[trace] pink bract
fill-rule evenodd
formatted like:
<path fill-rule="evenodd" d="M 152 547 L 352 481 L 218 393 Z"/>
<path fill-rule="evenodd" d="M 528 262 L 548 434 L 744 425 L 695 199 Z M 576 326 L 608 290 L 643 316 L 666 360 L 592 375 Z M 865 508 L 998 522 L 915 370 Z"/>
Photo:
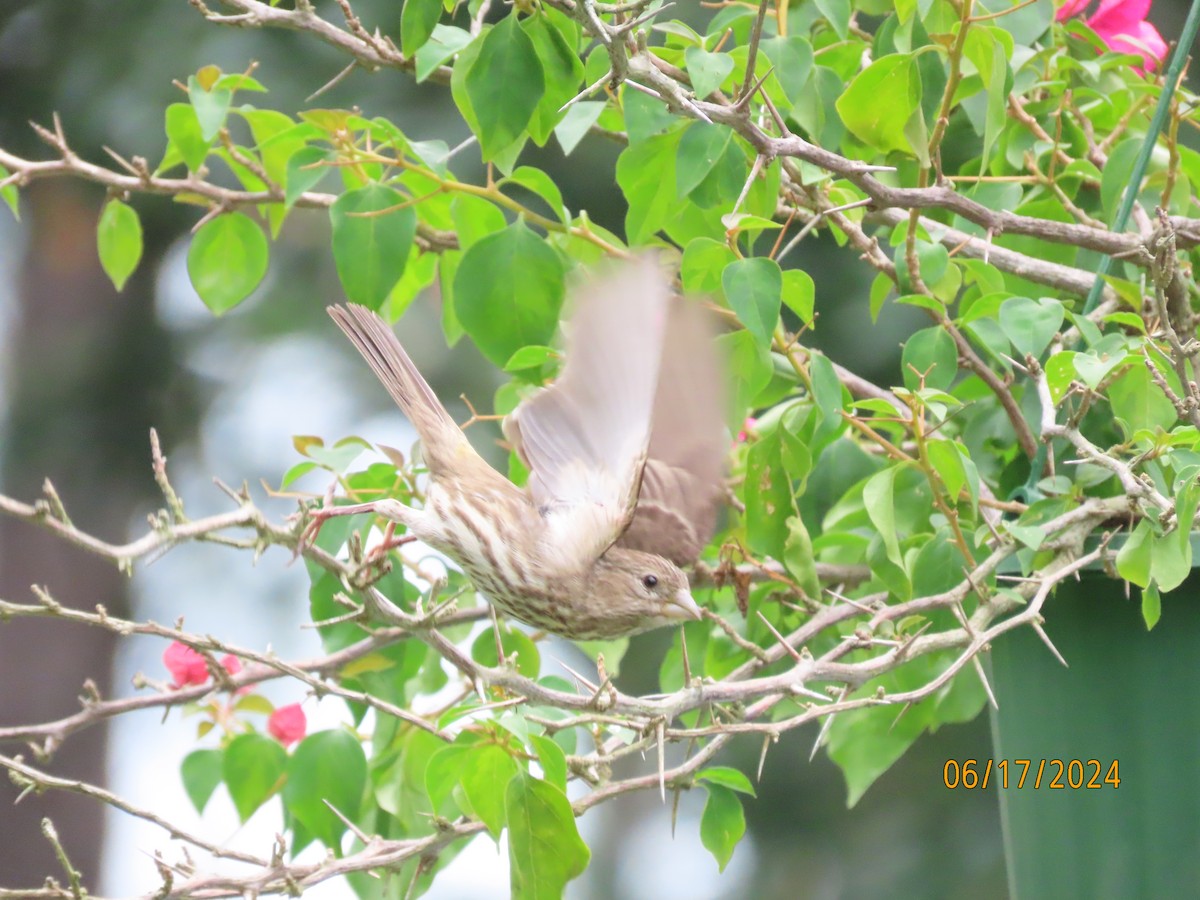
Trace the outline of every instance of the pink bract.
<path fill-rule="evenodd" d="M 207 682 L 210 674 L 204 657 L 197 651 L 175 640 L 165 650 L 162 657 L 164 665 L 174 678 L 172 687 L 177 689 L 190 685 L 201 685 Z"/>
<path fill-rule="evenodd" d="M 1144 65 L 1134 68 L 1141 74 L 1153 69 L 1166 57 L 1168 45 L 1154 26 L 1145 20 L 1151 5 L 1151 0 L 1101 0 L 1095 13 L 1086 20 L 1088 25 L 1105 43 L 1111 50 L 1141 56 Z M 1068 0 L 1056 11 L 1056 19 L 1061 22 L 1080 13 L 1087 7 L 1089 0 Z"/>
<path fill-rule="evenodd" d="M 304 738 L 306 731 L 306 717 L 299 703 L 294 703 L 276 709 L 269 718 L 267 727 L 270 734 L 286 747 Z"/>

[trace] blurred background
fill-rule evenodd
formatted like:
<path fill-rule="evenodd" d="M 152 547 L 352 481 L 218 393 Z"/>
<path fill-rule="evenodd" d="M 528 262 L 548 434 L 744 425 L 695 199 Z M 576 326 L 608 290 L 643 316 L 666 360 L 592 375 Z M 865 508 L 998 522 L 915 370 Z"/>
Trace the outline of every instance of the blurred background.
<path fill-rule="evenodd" d="M 172 481 L 193 516 L 229 508 L 211 479 L 250 484 L 268 510 L 285 515 L 292 505 L 267 501 L 261 483 L 275 484 L 297 458 L 290 436 L 313 433 L 331 441 L 352 433 L 405 448 L 412 441 L 406 425 L 322 312 L 340 299 L 323 213 L 295 212 L 272 248 L 271 273 L 252 298 L 218 321 L 191 291 L 185 271 L 187 236 L 199 213 L 161 198 L 132 197 L 146 232 L 143 262 L 121 295 L 114 291 L 95 258 L 95 229 L 104 190 L 68 180 L 43 180 L 21 193 L 21 223 L 0 212 L 0 492 L 31 502 L 49 477 L 77 525 L 115 543 L 144 531 L 146 515 L 161 505 L 150 471 L 148 430 L 157 427 L 169 456 Z M 757 799 L 746 804 L 749 832 L 723 876 L 698 840 L 702 795 L 684 795 L 674 839 L 670 811 L 651 794 L 621 799 L 588 814 L 580 824 L 593 852 L 591 868 L 568 891 L 576 898 L 1006 897 L 998 807 L 994 794 L 944 789 L 941 770 L 947 759 L 990 756 L 987 722 L 982 718 L 923 739 L 849 811 L 842 776 L 822 753 L 809 762 L 815 728 L 790 733 L 769 753 Z M 49 156 L 26 123 L 48 123 L 56 110 L 77 153 L 104 164 L 103 146 L 157 163 L 165 146 L 161 111 L 182 96 L 173 84 L 208 63 L 239 72 L 255 60 L 270 94 L 245 99 L 292 113 L 347 63 L 337 52 L 300 34 L 210 26 L 185 0 L 10 0 L 0 7 L 0 146 L 28 158 Z M 185 615 L 188 629 L 292 657 L 317 652 L 316 636 L 297 627 L 307 616 L 307 578 L 278 550 L 253 566 L 247 554 L 191 545 L 169 553 L 127 579 L 111 567 L 23 524 L 0 518 L 0 597 L 28 603 L 30 584 L 44 585 L 64 604 L 165 621 Z M 14 808 L 15 789 L 0 783 L 0 884 L 34 886 L 60 871 L 37 823 L 48 814 L 93 891 L 124 897 L 157 887 L 152 851 L 169 843 L 164 834 L 66 794 L 29 797 Z M 135 672 L 163 679 L 161 641 L 113 639 L 93 630 L 25 620 L 0 625 L 0 725 L 41 722 L 75 712 L 84 679 L 92 678 L 104 696 L 129 695 Z M 199 824 L 179 782 L 179 761 L 196 743 L 193 723 L 151 711 L 73 736 L 54 759 L 50 771 L 99 783 L 221 841 L 268 840 L 280 826 L 275 809 L 261 811 L 240 834 L 230 801 L 219 791 Z M 924 321 L 911 308 L 886 307 L 879 327 L 868 327 L 868 269 L 824 238 L 810 236 L 787 261 L 814 276 L 820 320 L 811 340 L 838 361 L 883 384 L 897 379 L 900 342 Z M 406 74 L 355 72 L 314 104 L 387 116 L 416 139 L 440 138 L 453 145 L 468 135 L 444 87 L 415 85 Z M 403 340 L 442 397 L 467 396 L 486 409 L 500 377 L 466 341 L 447 353 L 434 297 L 422 297 L 399 326 Z M 625 209 L 611 173 L 618 147 L 592 137 L 566 162 L 554 141 L 522 159 L 551 173 L 570 208 L 619 233 Z M 476 841 L 436 883 L 430 897 L 507 897 L 507 858 L 485 838 Z M 621 671 L 622 690 L 653 691 L 667 637 L 638 637 Z M 355 9 L 368 26 L 397 30 L 401 3 L 355 0 Z M 1178 33 L 1185 5 L 1159 0 L 1151 16 L 1169 42 Z M 748 738 L 722 761 L 753 772 L 760 742 Z M 305 706 L 314 727 L 336 727 L 342 712 L 307 700 Z M 299 686 L 275 685 L 267 692 L 278 704 L 301 700 Z M 466 181 L 482 174 L 468 151 L 456 159 L 456 173 Z M 318 2 L 319 12 L 339 21 L 335 4 Z M 319 896 L 350 896 L 340 883 Z"/>

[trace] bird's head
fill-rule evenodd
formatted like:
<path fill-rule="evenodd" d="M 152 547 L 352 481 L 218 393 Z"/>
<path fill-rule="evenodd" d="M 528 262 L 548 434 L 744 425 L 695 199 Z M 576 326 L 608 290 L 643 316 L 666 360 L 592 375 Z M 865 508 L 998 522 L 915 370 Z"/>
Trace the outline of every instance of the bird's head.
<path fill-rule="evenodd" d="M 698 620 L 702 617 L 701 610 L 691 595 L 687 575 L 671 561 L 650 553 L 614 547 L 601 556 L 594 569 L 589 592 L 597 610 L 603 610 L 602 615 L 618 619 L 630 620 L 635 623 L 627 634 L 667 625 Z"/>

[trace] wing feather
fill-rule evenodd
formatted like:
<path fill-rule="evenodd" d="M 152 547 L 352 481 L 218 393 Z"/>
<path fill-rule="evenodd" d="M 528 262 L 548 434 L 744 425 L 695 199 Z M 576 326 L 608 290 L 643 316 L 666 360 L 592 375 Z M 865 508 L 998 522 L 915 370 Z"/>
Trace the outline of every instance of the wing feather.
<path fill-rule="evenodd" d="M 724 497 L 722 481 L 729 442 L 725 419 L 727 371 L 715 344 L 716 324 L 701 303 L 677 297 L 671 304 L 655 398 L 651 438 L 637 506 L 631 524 L 619 541 L 622 546 L 664 556 L 682 567 L 693 563 L 711 538 Z"/>
<path fill-rule="evenodd" d="M 628 527 L 636 506 L 651 433 L 670 287 L 655 258 L 647 256 L 614 270 L 577 291 L 567 336 L 565 363 L 558 381 L 527 399 L 504 422 L 504 432 L 530 470 L 529 489 L 547 524 L 546 547 L 564 568 L 577 568 L 590 563 L 613 544 Z"/>

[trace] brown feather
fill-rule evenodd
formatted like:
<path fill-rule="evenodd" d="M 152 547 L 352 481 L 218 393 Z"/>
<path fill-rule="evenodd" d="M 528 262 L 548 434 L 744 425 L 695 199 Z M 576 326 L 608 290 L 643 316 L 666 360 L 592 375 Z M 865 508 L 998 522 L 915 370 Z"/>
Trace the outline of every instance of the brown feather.
<path fill-rule="evenodd" d="M 722 480 L 729 439 L 723 414 L 726 404 L 724 366 L 715 342 L 716 322 L 700 303 L 677 297 L 671 304 L 655 398 L 652 434 L 636 512 L 619 545 L 666 557 L 682 567 L 694 563 L 715 530 L 717 518 L 723 499 Z"/>
<path fill-rule="evenodd" d="M 461 465 L 462 455 L 477 456 L 464 435 L 413 363 L 392 331 L 377 314 L 366 308 L 355 304 L 329 307 L 327 311 L 368 363 L 378 378 L 420 434 L 426 463 L 435 474 L 451 472 Z"/>

